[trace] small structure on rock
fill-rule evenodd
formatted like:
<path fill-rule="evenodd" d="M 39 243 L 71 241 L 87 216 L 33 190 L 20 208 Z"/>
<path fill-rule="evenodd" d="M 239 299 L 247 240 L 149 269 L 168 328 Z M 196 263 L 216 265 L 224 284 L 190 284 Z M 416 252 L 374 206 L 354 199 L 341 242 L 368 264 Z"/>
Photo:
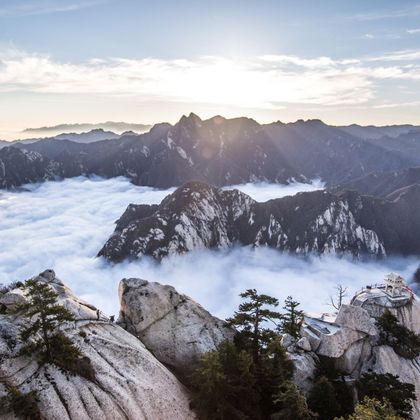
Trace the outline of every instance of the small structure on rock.
<path fill-rule="evenodd" d="M 362 308 L 366 301 L 376 300 L 379 305 L 394 308 L 405 305 L 414 298 L 414 294 L 411 289 L 406 286 L 403 278 L 399 274 L 391 273 L 385 276 L 384 284 L 378 284 L 364 288 L 353 297 L 351 304 L 357 306 L 362 306 Z"/>
<path fill-rule="evenodd" d="M 403 278 L 395 273 L 386 275 L 384 283 L 365 287 L 354 295 L 349 304 L 342 304 L 337 314 L 305 314 L 300 335 L 306 339 L 304 346 L 302 341 L 288 345 L 287 350 L 295 365 L 295 383 L 306 393 L 313 386 L 313 377 L 319 357 L 327 357 L 333 359 L 337 369 L 344 373 L 349 384 L 358 379 L 364 372 L 371 371 L 379 374 L 384 373 L 390 373 L 399 377 L 402 382 L 409 382 L 416 386 L 417 401 L 414 405 L 414 415 L 420 418 L 420 359 L 407 359 L 396 354 L 391 347 L 380 343 L 376 319 L 388 310 L 398 318 L 399 322 L 417 334 L 420 333 L 420 304 L 415 294 L 405 283 Z"/>

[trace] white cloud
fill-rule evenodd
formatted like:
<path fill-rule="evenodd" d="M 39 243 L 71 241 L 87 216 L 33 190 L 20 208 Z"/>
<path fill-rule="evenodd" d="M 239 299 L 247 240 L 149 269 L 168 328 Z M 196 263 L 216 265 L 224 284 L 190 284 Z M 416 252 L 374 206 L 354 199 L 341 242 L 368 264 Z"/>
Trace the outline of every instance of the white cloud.
<path fill-rule="evenodd" d="M 420 49 L 411 49 L 409 50 L 404 50 L 396 51 L 381 55 L 367 58 L 367 61 L 372 61 L 370 62 L 377 61 L 412 61 L 414 62 L 420 60 Z"/>
<path fill-rule="evenodd" d="M 408 28 L 407 33 L 412 34 L 416 34 L 420 33 L 420 28 L 415 28 L 417 29 L 409 29 Z"/>
<path fill-rule="evenodd" d="M 29 92 L 70 95 L 81 94 L 134 97 L 142 101 L 160 101 L 244 108 L 281 109 L 287 104 L 299 104 L 328 106 L 365 104 L 377 96 L 378 82 L 391 79 L 420 80 L 420 50 L 399 51 L 374 57 L 335 60 L 329 57 L 306 58 L 283 55 L 269 55 L 239 59 L 211 56 L 189 59 L 179 59 L 167 60 L 155 58 L 132 59 L 120 58 L 94 59 L 80 63 L 58 62 L 48 56 L 8 49 L 0 52 L 0 92 Z M 406 62 L 401 64 L 396 61 Z"/>
<path fill-rule="evenodd" d="M 354 263 L 343 259 L 327 258 L 296 258 L 265 248 L 253 251 L 248 248 L 236 249 L 224 252 L 211 252 L 206 250 L 168 259 L 159 264 L 149 259 L 113 265 L 94 257 L 114 228 L 113 223 L 122 213 L 129 203 L 158 203 L 169 192 L 134 186 L 122 178 L 106 180 L 96 179 L 77 178 L 58 182 L 47 182 L 38 186 L 31 186 L 28 192 L 0 192 L 0 283 L 26 279 L 48 268 L 53 268 L 57 273 L 77 294 L 96 305 L 109 314 L 118 314 L 117 284 L 122 277 L 138 277 L 173 285 L 182 292 L 191 296 L 212 312 L 221 317 L 231 315 L 239 301 L 238 294 L 247 288 L 254 287 L 261 291 L 275 296 L 282 300 L 291 294 L 302 303 L 302 307 L 309 311 L 325 311 L 329 309 L 325 304 L 336 283 L 348 285 L 351 292 L 366 284 L 379 282 L 387 272 L 394 270 L 407 277 L 411 276 L 417 267 L 419 259 L 397 259 L 379 263 Z M 285 189 L 278 185 L 262 184 L 258 186 L 239 186 L 256 198 L 261 200 L 292 193 L 290 188 L 301 189 L 318 187 L 297 185 Z"/>
<path fill-rule="evenodd" d="M 275 185 L 263 182 L 257 183 L 250 183 L 225 187 L 226 190 L 234 189 L 238 189 L 249 195 L 257 201 L 262 202 L 281 197 L 294 195 L 300 192 L 306 192 L 324 189 L 324 183 L 317 179 L 308 184 L 298 183 L 291 183 L 288 185 Z"/>
<path fill-rule="evenodd" d="M 363 75 L 353 73 L 334 65 L 328 65 L 329 60 L 300 60 L 294 57 L 285 60 L 284 57 L 276 61 L 258 58 L 242 61 L 228 59 L 220 57 L 205 57 L 194 60 L 165 60 L 152 58 L 140 59 L 121 59 L 93 60 L 81 64 L 57 63 L 47 56 L 31 55 L 18 52 L 12 53 L 0 55 L 0 92 L 27 91 L 46 93 L 88 93 L 137 96 L 145 100 L 164 100 L 252 107 L 271 108 L 280 103 L 304 103 L 327 104 L 363 102 L 371 97 L 370 81 Z"/>

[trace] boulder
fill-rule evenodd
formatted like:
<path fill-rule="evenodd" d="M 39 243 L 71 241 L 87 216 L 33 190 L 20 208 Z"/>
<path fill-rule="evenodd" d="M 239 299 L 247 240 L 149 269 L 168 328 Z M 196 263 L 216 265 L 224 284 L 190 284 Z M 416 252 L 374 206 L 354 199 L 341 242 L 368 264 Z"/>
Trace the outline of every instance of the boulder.
<path fill-rule="evenodd" d="M 0 297 L 0 305 L 5 305 L 7 312 L 15 312 L 18 308 L 27 303 L 27 301 L 24 290 L 19 288 L 16 288 L 6 293 Z"/>
<path fill-rule="evenodd" d="M 186 375 L 192 371 L 200 357 L 205 353 L 214 350 L 224 339 L 233 340 L 234 331 L 227 327 L 225 322 L 213 316 L 197 303 L 187 296 L 180 294 L 171 286 L 134 278 L 121 280 L 119 287 L 119 292 L 121 307 L 118 322 L 131 333 L 138 337 L 145 345 L 161 362 L 174 368 L 179 374 Z"/>
<path fill-rule="evenodd" d="M 367 310 L 363 309 L 362 307 L 344 304 L 340 308 L 334 323 L 340 326 L 365 333 L 371 335 L 377 335 L 377 329 L 375 326 L 375 321 L 370 315 Z"/>
<path fill-rule="evenodd" d="M 358 341 L 366 336 L 366 334 L 346 327 L 342 327 L 330 334 L 325 334 L 322 338 L 321 342 L 317 350 L 317 354 L 320 355 L 335 358 L 341 357 L 351 344 Z"/>
<path fill-rule="evenodd" d="M 301 349 L 305 351 L 311 351 L 311 345 L 309 339 L 306 337 L 302 337 L 296 342 L 296 346 Z"/>
<path fill-rule="evenodd" d="M 64 419 L 93 420 L 137 420 L 154 419 L 173 420 L 196 419 L 195 415 L 189 407 L 190 401 L 189 393 L 173 374 L 152 355 L 138 339 L 116 324 L 103 320 L 97 320 L 93 316 L 96 312 L 79 299 L 64 285 L 50 273 L 46 275 L 42 273 L 37 279 L 48 283 L 60 293 L 59 301 L 71 309 L 76 316 L 76 321 L 63 324 L 60 329 L 80 350 L 83 356 L 89 358 L 96 378 L 92 381 L 80 376 L 67 374 L 54 365 L 48 364 L 39 365 L 35 357 L 20 356 L 19 351 L 22 345 L 20 338 L 20 330 L 27 320 L 19 315 L 0 315 L 0 398 L 5 395 L 8 386 L 17 386 L 21 392 L 37 391 L 39 400 L 38 405 L 43 418 L 47 420 Z"/>
<path fill-rule="evenodd" d="M 341 371 L 345 373 L 354 377 L 358 377 L 362 368 L 364 363 L 371 357 L 372 349 L 372 345 L 369 339 L 367 337 L 362 339 L 351 344 L 347 350 L 343 354 L 336 362 L 336 368 Z"/>
<path fill-rule="evenodd" d="M 319 335 L 318 335 L 313 331 L 309 328 L 303 328 L 302 327 L 301 332 L 302 337 L 306 337 L 309 341 L 312 350 L 315 351 L 317 350 L 321 342 L 321 339 Z"/>
<path fill-rule="evenodd" d="M 283 335 L 281 341 L 281 345 L 286 348 L 287 348 L 293 345 L 295 341 L 295 340 L 290 334 L 286 333 L 284 334 Z"/>

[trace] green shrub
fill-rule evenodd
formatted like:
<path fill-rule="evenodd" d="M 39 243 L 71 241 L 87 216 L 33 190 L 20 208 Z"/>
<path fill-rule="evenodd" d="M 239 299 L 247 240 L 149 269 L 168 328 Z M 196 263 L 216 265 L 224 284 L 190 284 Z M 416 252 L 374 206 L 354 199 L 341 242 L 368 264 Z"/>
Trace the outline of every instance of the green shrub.
<path fill-rule="evenodd" d="M 36 391 L 31 391 L 27 393 L 23 393 L 15 387 L 9 387 L 7 396 L 0 399 L 0 414 L 7 414 L 8 412 L 12 412 L 18 417 L 22 418 L 26 420 L 39 420 L 42 418 L 38 407 L 38 399 Z"/>
<path fill-rule="evenodd" d="M 403 420 L 403 418 L 399 416 L 393 408 L 391 404 L 386 400 L 381 401 L 367 397 L 365 397 L 361 403 L 357 404 L 354 413 L 347 418 L 347 420 Z M 345 420 L 342 416 L 338 420 Z"/>
<path fill-rule="evenodd" d="M 412 402 L 416 399 L 415 388 L 413 384 L 401 382 L 396 375 L 389 374 L 365 373 L 359 380 L 357 385 L 360 398 L 369 397 L 382 401 L 386 399 L 392 406 L 399 415 L 405 418 L 411 418 L 412 408 Z"/>
<path fill-rule="evenodd" d="M 380 340 L 381 344 L 390 345 L 399 356 L 410 359 L 414 359 L 420 355 L 420 336 L 401 324 L 395 316 L 387 309 L 382 316 L 377 319 L 376 324 L 380 333 Z"/>

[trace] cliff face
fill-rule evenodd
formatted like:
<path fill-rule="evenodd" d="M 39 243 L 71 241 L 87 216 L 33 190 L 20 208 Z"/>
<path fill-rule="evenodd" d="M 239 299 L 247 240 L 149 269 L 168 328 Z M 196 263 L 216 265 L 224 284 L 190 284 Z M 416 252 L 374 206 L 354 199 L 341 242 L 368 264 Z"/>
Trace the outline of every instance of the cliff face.
<path fill-rule="evenodd" d="M 183 386 L 145 347 L 142 342 L 122 328 L 100 315 L 98 320 L 96 308 L 78 299 L 50 270 L 38 275 L 37 280 L 48 283 L 59 295 L 59 303 L 66 307 L 75 315 L 76 321 L 64 324 L 62 330 L 80 349 L 83 355 L 89 358 L 96 374 L 96 380 L 92 382 L 84 378 L 67 374 L 54 365 L 47 364 L 40 366 L 32 357 L 18 356 L 20 346 L 19 329 L 26 320 L 9 312 L 26 300 L 24 291 L 16 289 L 3 296 L 0 301 L 7 308 L 7 312 L 0 316 L 0 396 L 4 395 L 8 386 L 14 386 L 23 392 L 37 390 L 39 398 L 38 404 L 44 419 L 62 419 L 113 419 L 177 419 L 181 420 L 196 418 L 189 407 L 189 394 Z"/>
<path fill-rule="evenodd" d="M 400 381 L 415 384 L 417 399 L 414 404 L 413 410 L 414 418 L 420 418 L 420 357 L 409 359 L 399 356 L 392 347 L 380 343 L 378 330 L 375 324 L 376 318 L 382 314 L 385 309 L 390 309 L 401 323 L 419 334 L 420 308 L 418 298 L 407 291 L 404 296 L 390 299 L 382 287 L 362 292 L 355 296 L 350 305 L 342 305 L 337 314 L 325 314 L 318 316 L 306 316 L 302 329 L 302 339 L 295 343 L 288 337 L 283 337 L 283 342 L 287 345 L 290 356 L 294 361 L 296 369 L 295 382 L 307 393 L 312 385 L 316 362 L 319 356 L 326 356 L 334 359 L 336 368 L 348 375 L 350 382 L 359 378 L 363 373 L 371 371 L 379 374 L 388 373 L 399 376 Z"/>
<path fill-rule="evenodd" d="M 235 245 L 266 246 L 298 254 L 330 254 L 380 258 L 388 254 L 420 254 L 420 238 L 416 233 L 420 228 L 420 214 L 413 214 L 412 209 L 420 206 L 420 187 L 414 187 L 392 200 L 382 200 L 348 191 L 333 193 L 326 191 L 308 192 L 260 203 L 238 190 L 224 190 L 199 182 L 189 182 L 164 199 L 159 206 L 130 205 L 119 220 L 114 233 L 98 253 L 115 262 L 128 258 L 140 258 L 145 255 L 160 259 L 169 255 L 184 253 L 200 248 L 221 248 Z"/>

